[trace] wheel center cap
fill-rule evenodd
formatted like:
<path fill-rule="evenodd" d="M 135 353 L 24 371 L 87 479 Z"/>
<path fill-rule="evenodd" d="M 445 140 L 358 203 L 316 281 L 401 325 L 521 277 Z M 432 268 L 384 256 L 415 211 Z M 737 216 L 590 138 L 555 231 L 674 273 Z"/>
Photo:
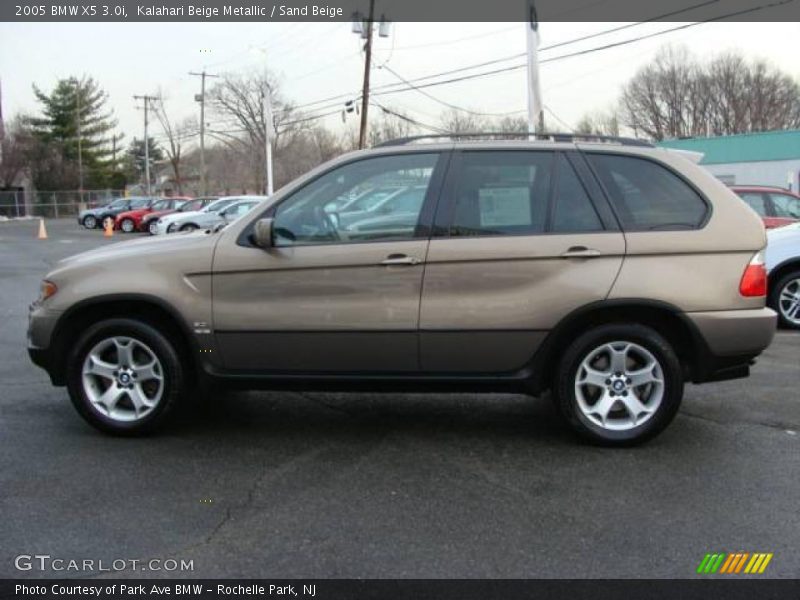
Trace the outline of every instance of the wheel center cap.
<path fill-rule="evenodd" d="M 127 385 L 129 382 L 130 384 L 131 376 L 127 373 L 122 372 L 119 376 L 119 379 L 120 383 Z"/>
<path fill-rule="evenodd" d="M 625 383 L 621 380 L 617 380 L 613 382 L 612 387 L 615 391 L 620 391 L 624 390 L 625 386 Z"/>

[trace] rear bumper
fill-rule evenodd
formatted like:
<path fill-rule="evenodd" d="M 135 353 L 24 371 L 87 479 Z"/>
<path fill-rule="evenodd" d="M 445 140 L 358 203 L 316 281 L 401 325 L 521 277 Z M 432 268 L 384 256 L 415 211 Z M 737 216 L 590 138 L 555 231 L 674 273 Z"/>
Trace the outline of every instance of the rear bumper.
<path fill-rule="evenodd" d="M 696 383 L 727 380 L 749 376 L 749 367 L 755 362 L 755 358 L 769 346 L 775 334 L 777 322 L 777 314 L 768 308 L 741 310 L 694 312 L 686 313 L 706 348 L 706 354 L 695 371 L 693 379 Z"/>

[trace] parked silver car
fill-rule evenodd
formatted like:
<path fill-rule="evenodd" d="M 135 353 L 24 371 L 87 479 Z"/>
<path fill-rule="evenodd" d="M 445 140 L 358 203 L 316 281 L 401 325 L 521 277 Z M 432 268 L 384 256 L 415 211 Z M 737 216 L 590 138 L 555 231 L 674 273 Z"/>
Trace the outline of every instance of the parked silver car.
<path fill-rule="evenodd" d="M 266 198 L 265 196 L 231 196 L 222 198 L 210 204 L 203 210 L 189 213 L 173 213 L 159 220 L 156 229 L 156 234 L 192 231 L 198 229 L 212 228 L 221 223 L 230 222 L 246 213 L 254 206 Z"/>
<path fill-rule="evenodd" d="M 768 245 L 766 251 L 766 267 L 768 271 L 769 284 L 768 305 L 778 313 L 780 324 L 785 327 L 796 329 L 800 329 L 800 223 L 768 230 Z"/>

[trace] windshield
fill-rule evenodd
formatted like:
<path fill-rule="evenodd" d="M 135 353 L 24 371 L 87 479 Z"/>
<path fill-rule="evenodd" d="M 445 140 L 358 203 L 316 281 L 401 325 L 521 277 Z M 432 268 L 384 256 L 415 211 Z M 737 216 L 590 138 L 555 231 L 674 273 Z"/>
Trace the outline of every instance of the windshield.
<path fill-rule="evenodd" d="M 156 202 L 151 206 L 154 211 L 166 210 L 170 209 L 171 203 L 172 201 L 168 199 L 164 199 Z"/>
<path fill-rule="evenodd" d="M 215 201 L 211 203 L 203 209 L 203 212 L 216 212 L 235 201 L 237 198 L 224 198 Z"/>
<path fill-rule="evenodd" d="M 146 198 L 136 198 L 131 200 L 130 205 L 130 209 L 139 209 L 147 207 L 150 203 L 150 199 Z"/>

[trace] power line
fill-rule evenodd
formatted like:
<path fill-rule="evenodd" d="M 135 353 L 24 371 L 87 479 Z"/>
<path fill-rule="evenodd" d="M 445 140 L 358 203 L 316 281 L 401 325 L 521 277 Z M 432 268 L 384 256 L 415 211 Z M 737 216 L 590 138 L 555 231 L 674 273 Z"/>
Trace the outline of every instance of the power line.
<path fill-rule="evenodd" d="M 384 68 L 410 87 L 412 89 L 434 101 L 442 105 L 455 110 L 460 111 L 479 116 L 506 116 L 524 111 L 510 111 L 498 113 L 482 112 L 472 110 L 444 101 L 421 89 L 420 88 L 404 78 L 398 73 L 384 64 L 382 68 Z"/>
<path fill-rule="evenodd" d="M 732 17 L 739 16 L 794 2 L 796 0 L 781 0 L 779 1 L 725 14 L 719 16 L 630 39 L 540 61 L 542 63 L 551 62 L 632 43 L 687 28 Z M 697 4 L 679 10 L 661 14 L 646 20 L 613 28 L 564 41 L 541 48 L 540 52 L 546 51 L 606 35 L 687 12 L 718 2 L 720 0 L 706 0 Z M 407 80 L 407 86 L 444 76 L 473 70 L 482 67 L 498 64 L 527 56 L 524 52 L 461 67 Z M 415 86 L 422 88 L 492 75 L 525 67 L 523 64 L 449 80 L 439 83 Z M 372 87 L 372 92 L 405 91 L 416 88 L 403 86 L 400 82 Z M 302 108 L 349 97 L 353 95 L 345 93 L 331 96 L 296 106 Z"/>

